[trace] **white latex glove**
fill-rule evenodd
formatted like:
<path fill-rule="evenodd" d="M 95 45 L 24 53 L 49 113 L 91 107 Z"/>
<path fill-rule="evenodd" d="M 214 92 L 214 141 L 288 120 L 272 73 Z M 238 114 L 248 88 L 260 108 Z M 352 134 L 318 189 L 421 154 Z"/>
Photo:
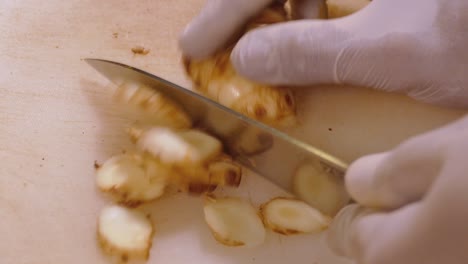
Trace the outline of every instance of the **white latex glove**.
<path fill-rule="evenodd" d="M 360 204 L 374 210 L 355 205 L 348 206 L 338 214 L 329 230 L 329 243 L 339 254 L 355 259 L 360 264 L 468 264 L 468 115 L 461 120 L 444 127 L 410 139 L 391 151 L 362 158 L 353 163 L 346 176 L 346 186 L 353 198 Z"/>
<path fill-rule="evenodd" d="M 307 85 L 325 83 L 347 84 L 370 87 L 387 91 L 401 92 L 422 101 L 454 107 L 468 107 L 468 53 L 466 49 L 468 41 L 468 0 L 374 0 L 362 10 L 347 17 L 325 21 L 313 20 L 301 20 L 273 25 L 255 30 L 245 35 L 235 47 L 231 59 L 238 72 L 251 79 L 267 83 L 278 84 Z M 207 4 L 198 17 L 189 25 L 181 36 L 180 43 L 183 52 L 190 57 L 201 58 L 210 55 L 217 49 L 250 17 L 268 4 L 272 0 L 208 0 Z M 313 1 L 302 0 L 304 6 L 314 6 Z"/>

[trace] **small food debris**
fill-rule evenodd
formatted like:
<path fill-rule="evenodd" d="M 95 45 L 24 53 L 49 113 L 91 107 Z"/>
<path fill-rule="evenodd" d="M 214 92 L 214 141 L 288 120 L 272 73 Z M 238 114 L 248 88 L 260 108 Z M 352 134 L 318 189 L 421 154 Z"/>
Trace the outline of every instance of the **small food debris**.
<path fill-rule="evenodd" d="M 118 35 L 120 35 L 116 32 L 115 32 L 112 34 L 114 38 L 118 38 Z"/>
<path fill-rule="evenodd" d="M 150 50 L 145 48 L 141 46 L 136 46 L 131 49 L 134 54 L 138 54 L 145 55 L 149 53 L 150 51 Z"/>
<path fill-rule="evenodd" d="M 102 165 L 98 163 L 96 159 L 94 162 L 94 167 L 96 170 L 100 168 L 101 166 Z"/>

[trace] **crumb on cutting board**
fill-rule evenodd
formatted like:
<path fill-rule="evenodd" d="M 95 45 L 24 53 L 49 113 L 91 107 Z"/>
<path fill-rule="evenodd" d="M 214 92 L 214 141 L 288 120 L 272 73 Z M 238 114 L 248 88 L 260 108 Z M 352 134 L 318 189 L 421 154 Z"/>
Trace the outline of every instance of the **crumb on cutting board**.
<path fill-rule="evenodd" d="M 120 35 L 116 32 L 115 32 L 112 34 L 114 38 L 118 38 L 118 35 Z"/>
<path fill-rule="evenodd" d="M 136 46 L 131 49 L 134 54 L 138 54 L 145 55 L 149 53 L 150 51 L 150 50 L 145 48 L 141 46 Z"/>
<path fill-rule="evenodd" d="M 101 166 L 97 161 L 96 159 L 94 162 L 94 167 L 96 170 L 100 168 Z"/>

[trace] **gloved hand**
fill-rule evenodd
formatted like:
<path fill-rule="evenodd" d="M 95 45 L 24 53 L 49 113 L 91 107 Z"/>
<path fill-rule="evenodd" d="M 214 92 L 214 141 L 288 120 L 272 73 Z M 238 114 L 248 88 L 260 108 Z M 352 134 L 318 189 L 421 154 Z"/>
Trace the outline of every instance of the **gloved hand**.
<path fill-rule="evenodd" d="M 257 81 L 273 84 L 307 85 L 325 83 L 347 84 L 370 87 L 386 91 L 401 92 L 420 100 L 436 104 L 457 107 L 468 107 L 468 53 L 465 48 L 468 41 L 468 0 L 374 0 L 362 10 L 347 17 L 325 21 L 313 20 L 301 20 L 273 25 L 257 29 L 245 35 L 238 43 L 233 51 L 231 58 L 236 69 L 240 74 Z M 250 17 L 266 6 L 271 0 L 208 0 L 207 4 L 198 17 L 186 28 L 179 40 L 183 53 L 192 58 L 201 58 L 211 54 L 224 44 L 233 33 Z M 301 5 L 314 9 L 313 0 L 302 0 Z"/>
<path fill-rule="evenodd" d="M 305 85 L 324 83 L 342 83 L 404 93 L 419 100 L 443 105 L 468 107 L 468 75 L 463 74 L 468 65 L 468 52 L 463 51 L 468 39 L 468 0 L 375 0 L 364 9 L 346 18 L 327 21 L 305 20 L 269 26 L 252 31 L 240 40 L 232 55 L 233 64 L 240 73 L 252 79 L 273 84 Z M 410 264 L 445 264 L 466 263 L 468 258 L 468 226 L 468 194 L 465 190 L 468 186 L 468 163 L 464 159 L 468 149 L 468 116 L 455 123 L 410 139 L 391 151 L 361 158 L 352 164 L 346 176 L 346 185 L 352 196 L 360 205 L 348 206 L 338 214 L 329 230 L 329 244 L 338 254 L 355 259 L 360 264 L 385 264 L 389 263 Z M 251 16 L 268 4 L 272 0 L 211 0 L 199 16 L 187 28 L 181 36 L 180 45 L 185 54 L 194 58 L 202 58 L 213 53 Z M 301 0 L 301 5 L 317 10 L 314 1 Z M 300 14 L 312 14 L 304 11 Z"/>
<path fill-rule="evenodd" d="M 468 154 L 468 115 L 454 123 L 408 140 L 389 152 L 363 157 L 352 164 L 346 176 L 346 186 L 351 195 L 360 205 L 353 205 L 346 207 L 338 214 L 329 230 L 328 240 L 333 249 L 340 254 L 355 259 L 360 264 L 457 264 L 468 263 L 468 164 L 466 155 Z"/>

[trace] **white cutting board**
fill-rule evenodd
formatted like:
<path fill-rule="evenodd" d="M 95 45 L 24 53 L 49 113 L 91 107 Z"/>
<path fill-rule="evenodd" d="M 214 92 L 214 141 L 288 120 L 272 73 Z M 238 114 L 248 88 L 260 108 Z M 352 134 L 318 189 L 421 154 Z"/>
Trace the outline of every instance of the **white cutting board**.
<path fill-rule="evenodd" d="M 198 11 L 204 2 L 200 0 L 148 0 L 144 1 L 118 0 L 47 0 L 1 0 L 0 6 L 0 264 L 109 263 L 97 247 L 95 239 L 96 215 L 107 201 L 94 187 L 93 164 L 121 151 L 129 143 L 121 129 L 124 121 L 110 109 L 108 82 L 80 59 L 87 57 L 105 58 L 133 65 L 185 86 L 189 84 L 180 66 L 176 39 L 183 27 Z M 365 154 L 388 149 L 407 137 L 448 122 L 460 116 L 462 112 L 426 106 L 400 96 L 390 95 L 355 88 L 335 89 L 322 87 L 309 90 L 306 97 L 311 99 L 306 106 L 301 103 L 301 114 L 307 109 L 307 140 L 349 161 Z M 307 235 L 287 237 L 269 233 L 266 244 L 256 249 L 229 248 L 221 246 L 213 240 L 202 218 L 201 203 L 198 199 L 174 195 L 145 208 L 152 212 L 157 229 L 149 263 L 167 264 L 188 263 L 297 263 L 338 264 L 347 262 L 333 256 L 323 244 L 320 235 Z M 260 177 L 248 174 L 240 189 L 234 192 L 258 204 L 282 192 Z M 130 49 L 136 45 L 143 45 L 151 50 L 147 56 L 134 56 Z"/>

